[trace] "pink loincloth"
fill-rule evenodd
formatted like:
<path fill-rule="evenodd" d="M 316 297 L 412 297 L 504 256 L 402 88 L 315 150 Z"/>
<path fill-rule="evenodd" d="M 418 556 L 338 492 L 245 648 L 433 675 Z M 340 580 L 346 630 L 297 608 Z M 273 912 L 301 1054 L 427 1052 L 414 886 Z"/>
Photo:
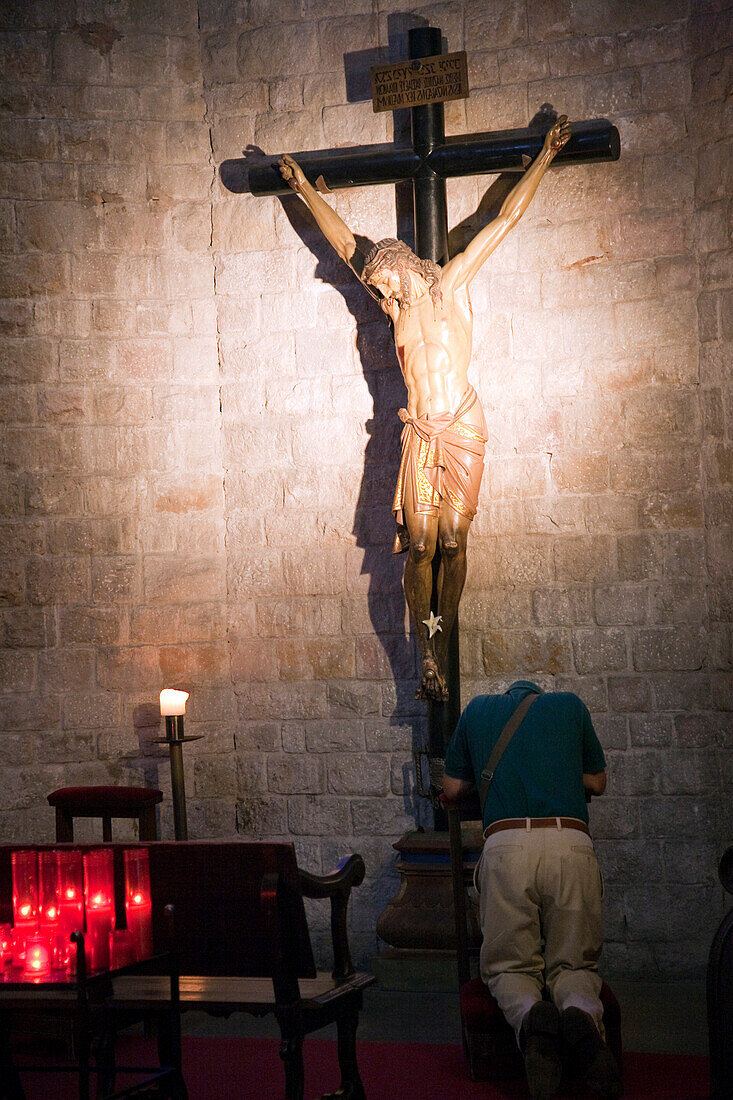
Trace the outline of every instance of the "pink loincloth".
<path fill-rule="evenodd" d="M 480 425 L 474 426 L 463 419 L 479 400 L 474 388 L 469 385 L 457 410 L 426 417 L 410 417 L 406 409 L 400 409 L 398 414 L 405 424 L 401 438 L 402 448 L 400 465 L 392 510 L 398 526 L 393 553 L 405 552 L 409 546 L 409 534 L 405 520 L 404 505 L 408 492 L 413 513 L 437 516 L 442 501 L 471 521 L 476 512 L 484 462 L 485 445 L 487 441 L 486 427 L 480 405 Z"/>

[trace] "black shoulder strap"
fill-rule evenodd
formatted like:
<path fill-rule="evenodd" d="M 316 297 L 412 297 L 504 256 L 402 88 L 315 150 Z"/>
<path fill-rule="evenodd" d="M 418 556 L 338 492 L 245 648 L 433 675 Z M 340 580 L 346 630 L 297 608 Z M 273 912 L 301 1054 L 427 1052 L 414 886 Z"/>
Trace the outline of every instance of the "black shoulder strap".
<path fill-rule="evenodd" d="M 513 712 L 494 746 L 488 762 L 482 772 L 479 790 L 479 796 L 482 813 L 497 766 L 512 737 L 522 722 L 529 709 L 537 697 L 537 693 L 530 693 L 523 698 Z"/>

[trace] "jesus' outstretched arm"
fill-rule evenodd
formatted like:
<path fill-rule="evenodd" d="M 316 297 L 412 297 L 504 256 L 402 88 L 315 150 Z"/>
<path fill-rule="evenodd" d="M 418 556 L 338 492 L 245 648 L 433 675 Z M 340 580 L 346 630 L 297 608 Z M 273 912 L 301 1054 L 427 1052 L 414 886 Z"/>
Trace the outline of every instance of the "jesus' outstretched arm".
<path fill-rule="evenodd" d="M 301 168 L 291 156 L 285 154 L 279 161 L 280 173 L 289 186 L 303 199 L 324 236 L 344 262 L 353 269 L 357 252 L 357 246 L 353 233 L 333 209 L 307 180 Z"/>
<path fill-rule="evenodd" d="M 542 151 L 506 198 L 497 217 L 478 233 L 463 252 L 452 258 L 443 269 L 442 286 L 447 289 L 456 289 L 469 283 L 485 261 L 525 212 L 536 192 L 540 182 L 555 156 L 569 140 L 571 131 L 566 115 L 562 115 L 547 133 Z"/>

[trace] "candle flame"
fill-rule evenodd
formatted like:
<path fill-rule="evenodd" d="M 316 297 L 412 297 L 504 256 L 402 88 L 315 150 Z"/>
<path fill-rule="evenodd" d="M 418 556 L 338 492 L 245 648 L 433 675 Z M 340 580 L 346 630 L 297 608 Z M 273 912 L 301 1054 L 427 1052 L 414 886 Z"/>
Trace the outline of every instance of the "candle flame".
<path fill-rule="evenodd" d="M 67 900 L 74 900 L 76 897 L 76 889 L 73 887 L 67 887 L 65 891 L 65 896 Z"/>
<path fill-rule="evenodd" d="M 104 906 L 108 904 L 108 899 L 103 893 L 99 892 L 93 896 L 90 900 L 90 905 L 95 907 L 99 907 Z"/>
<path fill-rule="evenodd" d="M 137 892 L 131 896 L 131 901 L 135 904 L 141 904 L 145 901 L 144 896 L 141 892 Z"/>
<path fill-rule="evenodd" d="M 19 907 L 19 912 L 22 917 L 26 917 L 32 915 L 32 906 L 29 904 L 24 904 Z"/>
<path fill-rule="evenodd" d="M 46 919 L 50 921 L 55 921 L 58 915 L 58 911 L 56 907 L 52 905 L 46 909 Z"/>

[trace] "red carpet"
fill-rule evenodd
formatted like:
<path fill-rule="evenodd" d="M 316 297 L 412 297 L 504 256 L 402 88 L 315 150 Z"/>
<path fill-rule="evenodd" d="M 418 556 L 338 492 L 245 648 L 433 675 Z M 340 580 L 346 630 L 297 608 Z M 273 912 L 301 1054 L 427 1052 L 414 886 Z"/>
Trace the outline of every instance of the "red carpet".
<path fill-rule="evenodd" d="M 460 1047 L 417 1043 L 364 1042 L 359 1044 L 359 1065 L 368 1100 L 507 1100 L 528 1100 L 526 1085 L 521 1081 L 497 1085 L 471 1082 Z M 191 1100 L 284 1100 L 284 1078 L 278 1054 L 278 1044 L 275 1040 L 185 1037 L 184 1042 L 184 1072 Z M 624 1057 L 624 1100 L 706 1100 L 709 1094 L 708 1059 L 694 1056 L 632 1053 Z M 308 1038 L 305 1044 L 306 1100 L 318 1100 L 324 1091 L 336 1089 L 339 1082 L 335 1042 Z M 72 1076 L 23 1075 L 28 1100 L 64 1100 L 75 1095 Z M 153 1050 L 149 1042 L 124 1037 L 118 1044 L 118 1062 L 130 1062 Z M 585 1093 L 573 1093 L 573 1100 L 585 1098 Z"/>

